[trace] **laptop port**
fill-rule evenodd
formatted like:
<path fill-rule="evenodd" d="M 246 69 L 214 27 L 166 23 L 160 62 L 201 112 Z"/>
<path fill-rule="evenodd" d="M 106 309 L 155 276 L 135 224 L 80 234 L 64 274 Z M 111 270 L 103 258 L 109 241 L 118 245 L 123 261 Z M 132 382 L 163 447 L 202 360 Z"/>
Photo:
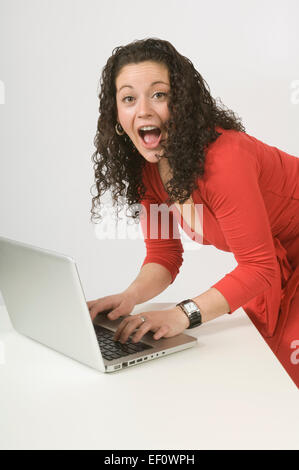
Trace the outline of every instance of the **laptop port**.
<path fill-rule="evenodd" d="M 142 358 L 138 359 L 137 358 L 136 363 L 142 362 Z"/>
<path fill-rule="evenodd" d="M 131 361 L 130 360 L 129 365 L 135 364 L 135 360 Z"/>
<path fill-rule="evenodd" d="M 123 368 L 127 367 L 128 366 L 128 362 L 123 362 L 122 364 Z"/>

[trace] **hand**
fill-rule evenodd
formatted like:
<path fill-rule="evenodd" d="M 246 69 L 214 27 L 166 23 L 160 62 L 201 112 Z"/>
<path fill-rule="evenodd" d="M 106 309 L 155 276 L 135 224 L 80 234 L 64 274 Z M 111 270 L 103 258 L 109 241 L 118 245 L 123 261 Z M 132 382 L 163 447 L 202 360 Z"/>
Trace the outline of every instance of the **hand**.
<path fill-rule="evenodd" d="M 129 336 L 137 329 L 137 330 L 132 339 L 133 342 L 138 342 L 148 331 L 152 331 L 156 334 L 152 337 L 157 340 L 163 337 L 167 338 L 175 336 L 183 332 L 189 326 L 190 322 L 186 315 L 181 309 L 180 307 L 175 307 L 167 310 L 151 311 L 146 312 L 136 315 L 131 315 L 125 318 L 120 324 L 116 332 L 115 333 L 114 340 L 124 343 L 128 340 Z M 146 321 L 144 323 L 140 317 L 144 317 Z"/>
<path fill-rule="evenodd" d="M 121 292 L 123 293 L 107 296 L 96 300 L 88 301 L 87 303 L 92 321 L 93 321 L 98 314 L 107 310 L 112 310 L 108 315 L 108 319 L 114 320 L 122 316 L 126 316 L 130 314 L 135 307 L 136 303 L 134 296 L 126 292 Z"/>

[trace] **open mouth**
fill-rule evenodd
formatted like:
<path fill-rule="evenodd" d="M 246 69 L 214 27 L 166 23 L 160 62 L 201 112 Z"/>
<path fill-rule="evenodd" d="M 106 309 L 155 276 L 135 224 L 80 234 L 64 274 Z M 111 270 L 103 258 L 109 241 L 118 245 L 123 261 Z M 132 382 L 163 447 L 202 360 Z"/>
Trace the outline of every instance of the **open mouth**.
<path fill-rule="evenodd" d="M 139 129 L 138 132 L 139 135 L 142 140 L 143 144 L 148 148 L 154 148 L 158 146 L 160 142 L 162 134 L 160 129 L 157 126 L 156 128 L 149 130 L 143 130 Z"/>

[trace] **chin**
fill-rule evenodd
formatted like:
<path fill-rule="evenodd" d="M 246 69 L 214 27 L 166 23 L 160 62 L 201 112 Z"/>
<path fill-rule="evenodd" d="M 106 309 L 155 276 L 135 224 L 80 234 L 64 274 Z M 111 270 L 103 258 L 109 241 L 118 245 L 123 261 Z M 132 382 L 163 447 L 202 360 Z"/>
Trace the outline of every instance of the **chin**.
<path fill-rule="evenodd" d="M 155 155 L 150 156 L 148 155 L 143 155 L 143 158 L 150 163 L 157 163 L 159 160 L 159 158 L 155 157 Z"/>
<path fill-rule="evenodd" d="M 156 163 L 160 160 L 161 156 L 160 157 L 159 151 L 152 151 L 152 152 L 144 154 L 142 154 L 143 158 L 149 162 L 154 163 Z"/>
<path fill-rule="evenodd" d="M 143 149 L 139 152 L 145 157 L 143 158 L 148 158 L 152 159 L 155 158 L 157 159 L 156 155 L 158 155 L 158 158 L 162 156 L 163 156 L 163 148 L 162 150 L 160 146 L 156 147 L 158 148 L 150 149 Z"/>

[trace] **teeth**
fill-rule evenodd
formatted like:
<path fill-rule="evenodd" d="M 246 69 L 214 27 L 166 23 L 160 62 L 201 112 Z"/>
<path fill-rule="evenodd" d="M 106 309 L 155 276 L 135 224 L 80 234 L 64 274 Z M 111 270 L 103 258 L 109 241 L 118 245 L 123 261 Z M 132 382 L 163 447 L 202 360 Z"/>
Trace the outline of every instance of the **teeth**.
<path fill-rule="evenodd" d="M 141 128 L 138 130 L 146 131 L 156 129 L 158 129 L 158 127 L 154 126 L 145 126 Z"/>

